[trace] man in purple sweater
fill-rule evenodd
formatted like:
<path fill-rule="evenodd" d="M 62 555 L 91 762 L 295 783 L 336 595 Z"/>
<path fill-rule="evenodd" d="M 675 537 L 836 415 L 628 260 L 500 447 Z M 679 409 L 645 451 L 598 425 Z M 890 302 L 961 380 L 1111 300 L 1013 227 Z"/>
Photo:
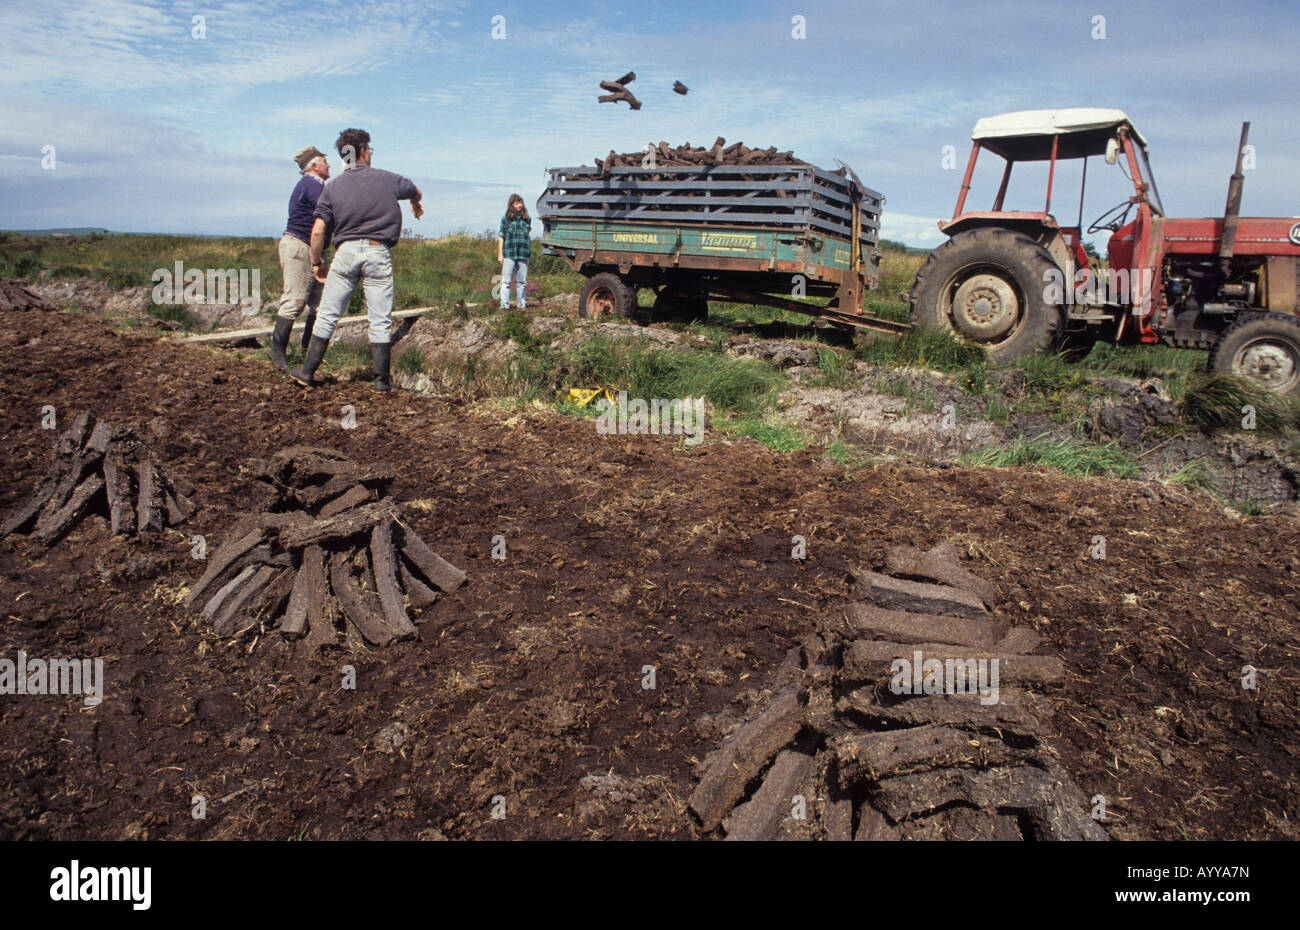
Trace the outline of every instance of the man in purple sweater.
<path fill-rule="evenodd" d="M 310 254 L 310 239 L 316 205 L 330 173 L 327 157 L 314 146 L 309 146 L 294 156 L 302 175 L 289 198 L 287 226 L 278 246 L 284 286 L 269 350 L 271 361 L 283 370 L 287 370 L 287 344 L 295 319 L 307 309 L 303 343 L 305 351 L 313 325 L 323 286 L 313 276 Z"/>
<path fill-rule="evenodd" d="M 342 132 L 335 143 L 347 169 L 324 189 L 316 205 L 310 243 L 311 261 L 316 280 L 324 284 L 319 310 L 301 368 L 290 371 L 290 377 L 305 387 L 316 387 L 314 375 L 323 358 L 336 325 L 358 285 L 363 287 L 369 320 L 375 391 L 390 390 L 390 359 L 394 287 L 391 250 L 400 237 L 402 216 L 399 200 L 409 200 L 416 220 L 423 215 L 421 191 L 406 177 L 371 166 L 372 151 L 368 132 L 349 128 Z M 331 228 L 336 252 L 327 272 L 320 258 L 327 233 Z"/>

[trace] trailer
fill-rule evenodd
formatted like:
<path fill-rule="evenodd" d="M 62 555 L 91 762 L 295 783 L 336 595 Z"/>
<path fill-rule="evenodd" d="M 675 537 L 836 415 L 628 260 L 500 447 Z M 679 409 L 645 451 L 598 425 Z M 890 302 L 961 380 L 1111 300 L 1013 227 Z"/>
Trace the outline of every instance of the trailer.
<path fill-rule="evenodd" d="M 898 333 L 910 326 L 865 315 L 862 306 L 865 291 L 876 288 L 880 256 L 878 245 L 883 195 L 862 185 L 850 171 L 830 172 L 807 164 L 709 165 L 548 169 L 548 183 L 536 206 L 543 225 L 543 254 L 556 255 L 588 279 L 579 300 L 582 317 L 616 316 L 634 320 L 638 307 L 637 292 L 644 287 L 655 292 L 652 316 L 687 322 L 707 317 L 709 301 L 763 304 L 823 318 L 838 324 Z"/>

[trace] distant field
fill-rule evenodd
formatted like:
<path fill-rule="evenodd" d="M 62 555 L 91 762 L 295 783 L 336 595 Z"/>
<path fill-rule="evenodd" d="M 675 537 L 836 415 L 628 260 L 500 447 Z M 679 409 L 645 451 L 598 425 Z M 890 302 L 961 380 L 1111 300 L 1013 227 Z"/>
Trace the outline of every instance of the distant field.
<path fill-rule="evenodd" d="M 278 239 L 268 237 L 226 238 L 118 234 L 57 237 L 0 233 L 0 275 L 35 280 L 44 270 L 54 277 L 88 277 L 119 287 L 151 285 L 155 269 L 171 269 L 178 260 L 188 267 L 260 270 L 263 301 L 274 300 L 283 286 L 277 251 Z M 489 298 L 493 275 L 499 274 L 494 239 L 463 233 L 436 239 L 403 239 L 393 251 L 398 308 L 452 301 L 480 301 Z M 866 311 L 905 320 L 906 305 L 897 295 L 908 288 L 924 256 L 887 248 L 882 254 L 880 287 L 867 296 Z M 534 298 L 581 291 L 586 279 L 568 269 L 557 257 L 542 255 L 540 241 L 533 241 L 529 280 L 539 285 Z"/>
<path fill-rule="evenodd" d="M 219 238 L 149 235 L 95 235 L 60 238 L 0 233 L 0 275 L 34 279 L 44 270 L 54 277 L 88 277 L 121 287 L 151 285 L 155 269 L 172 269 L 177 260 L 187 267 L 259 270 L 263 301 L 274 300 L 281 293 L 282 279 L 277 250 L 278 238 Z M 465 233 L 434 240 L 402 240 L 393 251 L 398 308 L 444 301 L 479 301 L 489 296 L 493 275 L 498 274 L 494 241 Z M 579 290 L 584 280 L 566 268 L 557 258 L 541 255 L 540 243 L 534 242 L 529 278 L 538 284 L 540 297 Z"/>

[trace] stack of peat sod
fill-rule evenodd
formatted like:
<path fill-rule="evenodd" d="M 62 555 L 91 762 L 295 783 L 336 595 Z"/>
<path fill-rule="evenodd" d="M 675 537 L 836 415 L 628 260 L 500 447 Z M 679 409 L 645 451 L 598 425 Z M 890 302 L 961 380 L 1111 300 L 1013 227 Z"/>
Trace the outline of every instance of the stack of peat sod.
<path fill-rule="evenodd" d="M 262 508 L 239 519 L 188 595 L 187 605 L 203 605 L 202 612 L 218 635 L 236 635 L 253 627 L 275 623 L 282 634 L 304 636 L 310 648 L 336 644 L 341 627 L 346 639 L 382 646 L 418 634 L 408 612 L 432 604 L 439 596 L 434 589 L 450 593 L 466 581 L 466 574 L 434 553 L 414 531 L 400 522 L 398 504 L 386 495 L 394 474 L 390 468 L 359 465 L 333 450 L 294 446 L 279 452 L 268 461 L 254 460 L 244 470 L 272 488 Z"/>
<path fill-rule="evenodd" d="M 746 166 L 800 166 L 810 164 L 792 155 L 792 151 L 779 152 L 775 147 L 751 149 L 741 141 L 727 146 L 724 138 L 718 137 L 712 147 L 692 147 L 689 142 L 673 148 L 665 141 L 660 141 L 653 151 L 653 162 L 649 162 L 650 152 L 616 153 L 612 151 L 603 159 L 595 158 L 595 166 L 605 173 L 616 167 L 633 167 Z M 845 176 L 847 169 L 840 168 L 828 173 Z"/>
<path fill-rule="evenodd" d="M 49 309 L 43 299 L 29 288 L 22 279 L 4 278 L 0 280 L 0 311 L 16 310 Z"/>
<path fill-rule="evenodd" d="M 188 497 L 195 492 L 191 483 L 153 461 L 146 446 L 126 427 L 115 428 L 82 412 L 56 441 L 53 465 L 28 501 L 0 527 L 0 539 L 33 526 L 31 536 L 42 545 L 51 545 L 87 514 L 98 513 L 108 518 L 112 533 L 127 536 L 181 524 L 197 509 Z"/>
<path fill-rule="evenodd" d="M 901 547 L 888 551 L 887 575 L 866 571 L 855 573 L 862 599 L 788 655 L 772 687 L 773 695 L 706 757 L 690 804 L 706 832 L 721 827 L 727 839 L 996 839 L 1107 839 L 1105 832 L 1089 817 L 1086 797 L 1062 769 L 1040 723 L 1049 713 L 1025 687 L 1061 682 L 1065 669 L 1057 657 L 1030 655 L 1040 642 L 1032 629 L 999 623 L 987 614 L 996 594 L 991 585 L 965 571 L 952 548 L 942 543 L 927 552 Z M 932 660 L 999 660 L 998 700 L 953 689 L 890 688 L 900 674 L 895 659 L 914 666 L 918 657 L 923 668 Z"/>

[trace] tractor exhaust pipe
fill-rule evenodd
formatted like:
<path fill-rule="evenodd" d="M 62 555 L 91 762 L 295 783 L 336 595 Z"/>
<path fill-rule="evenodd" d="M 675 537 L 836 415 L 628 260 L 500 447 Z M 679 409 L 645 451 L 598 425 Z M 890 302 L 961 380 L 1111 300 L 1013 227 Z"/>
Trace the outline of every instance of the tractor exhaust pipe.
<path fill-rule="evenodd" d="M 1230 261 L 1234 254 L 1236 236 L 1240 211 L 1243 185 L 1242 163 L 1249 132 L 1250 122 L 1245 120 L 1242 125 L 1241 135 L 1236 157 L 1235 169 L 1230 179 L 1219 251 L 1220 264 L 1222 273 L 1227 276 L 1229 272 Z"/>

